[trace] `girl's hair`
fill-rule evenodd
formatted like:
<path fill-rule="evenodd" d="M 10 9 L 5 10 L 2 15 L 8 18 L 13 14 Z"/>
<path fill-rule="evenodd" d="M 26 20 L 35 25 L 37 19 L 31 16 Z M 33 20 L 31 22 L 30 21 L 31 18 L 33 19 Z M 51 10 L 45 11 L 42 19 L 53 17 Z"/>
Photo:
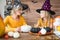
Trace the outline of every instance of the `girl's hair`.
<path fill-rule="evenodd" d="M 46 26 L 50 26 L 51 21 L 52 17 L 53 16 L 49 13 L 51 12 L 45 11 L 45 16 L 47 19 L 46 20 L 48 21 L 48 25 L 44 25 Z M 41 19 L 44 21 L 44 18 Z"/>
<path fill-rule="evenodd" d="M 22 6 L 16 6 L 18 7 L 13 7 L 12 11 L 11 9 L 11 14 L 10 15 L 14 14 L 16 12 L 14 11 L 21 10 L 22 10 Z"/>
<path fill-rule="evenodd" d="M 46 11 L 47 13 L 45 14 L 49 16 L 46 17 L 52 18 L 52 14 L 51 16 L 50 12 Z"/>

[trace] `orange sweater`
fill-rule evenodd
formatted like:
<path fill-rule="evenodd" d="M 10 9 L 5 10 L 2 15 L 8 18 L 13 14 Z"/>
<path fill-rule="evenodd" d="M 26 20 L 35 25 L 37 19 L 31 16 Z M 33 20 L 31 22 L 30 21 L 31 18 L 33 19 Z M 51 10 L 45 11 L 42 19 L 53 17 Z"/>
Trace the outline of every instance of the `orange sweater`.
<path fill-rule="evenodd" d="M 18 21 L 14 20 L 11 16 L 7 16 L 4 20 L 5 25 L 7 25 L 6 30 L 7 31 L 14 31 L 17 27 L 21 27 L 21 26 L 26 24 L 26 22 L 23 16 L 20 16 L 20 20 Z"/>
<path fill-rule="evenodd" d="M 46 27 L 44 26 L 48 27 L 49 25 L 52 26 L 53 24 L 53 19 L 51 17 L 49 21 L 43 22 L 44 21 L 40 18 L 38 21 L 40 27 Z"/>

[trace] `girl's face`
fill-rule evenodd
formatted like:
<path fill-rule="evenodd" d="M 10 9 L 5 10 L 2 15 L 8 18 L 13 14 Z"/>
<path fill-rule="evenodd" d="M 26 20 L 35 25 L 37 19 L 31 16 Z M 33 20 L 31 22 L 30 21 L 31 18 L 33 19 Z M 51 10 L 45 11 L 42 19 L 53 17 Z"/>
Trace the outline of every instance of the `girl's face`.
<path fill-rule="evenodd" d="M 48 12 L 43 10 L 41 11 L 40 12 L 40 17 L 43 18 L 48 16 Z"/>

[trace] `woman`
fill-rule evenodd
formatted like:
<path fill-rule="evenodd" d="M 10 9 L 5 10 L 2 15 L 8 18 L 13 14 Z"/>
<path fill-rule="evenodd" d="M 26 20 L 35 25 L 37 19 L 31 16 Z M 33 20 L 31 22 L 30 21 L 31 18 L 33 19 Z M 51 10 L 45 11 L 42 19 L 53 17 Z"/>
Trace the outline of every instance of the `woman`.
<path fill-rule="evenodd" d="M 6 17 L 4 20 L 4 22 L 6 26 L 6 30 L 5 31 L 7 32 L 12 31 L 16 31 L 16 29 L 23 25 L 26 25 L 26 22 L 23 16 L 22 15 L 22 7 L 21 6 L 17 6 L 13 8 L 11 12 L 11 15 Z"/>

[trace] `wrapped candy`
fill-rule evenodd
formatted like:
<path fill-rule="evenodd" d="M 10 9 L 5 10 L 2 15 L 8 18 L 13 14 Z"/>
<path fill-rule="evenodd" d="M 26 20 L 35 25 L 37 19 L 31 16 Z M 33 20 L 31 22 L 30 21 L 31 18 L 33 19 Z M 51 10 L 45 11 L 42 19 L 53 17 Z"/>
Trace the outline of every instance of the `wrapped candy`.
<path fill-rule="evenodd" d="M 30 31 L 32 27 L 28 25 L 25 25 L 21 26 L 21 31 L 24 32 L 29 32 Z"/>

